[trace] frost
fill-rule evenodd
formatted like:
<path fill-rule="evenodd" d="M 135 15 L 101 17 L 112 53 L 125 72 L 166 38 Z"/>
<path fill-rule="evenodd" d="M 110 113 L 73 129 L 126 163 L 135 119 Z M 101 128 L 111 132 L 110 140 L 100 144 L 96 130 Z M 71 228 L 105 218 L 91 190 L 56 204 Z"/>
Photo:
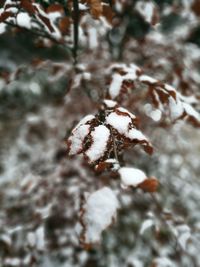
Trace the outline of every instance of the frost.
<path fill-rule="evenodd" d="M 85 153 L 85 154 L 89 159 L 90 162 L 93 162 L 97 160 L 102 157 L 105 153 L 109 139 L 110 135 L 110 132 L 108 128 L 103 125 L 100 125 L 96 127 L 95 126 L 94 131 L 91 132 L 92 142 L 91 146 L 90 147 Z"/>
<path fill-rule="evenodd" d="M 139 169 L 128 167 L 124 167 L 120 168 L 118 172 L 119 172 L 121 180 L 121 184 L 123 188 L 128 188 L 130 186 L 136 187 L 145 180 L 147 179 L 147 177 L 145 173 Z"/>
<path fill-rule="evenodd" d="M 84 232 L 84 236 L 82 241 L 86 244 L 92 244 L 97 243 L 99 242 L 101 238 L 101 234 L 105 229 L 111 225 L 114 219 L 116 219 L 116 214 L 118 207 L 119 206 L 118 201 L 114 193 L 111 189 L 107 187 L 103 187 L 103 188 L 98 190 L 87 197 L 86 202 L 83 207 L 84 213 L 83 212 L 82 223 L 83 223 L 85 227 Z"/>

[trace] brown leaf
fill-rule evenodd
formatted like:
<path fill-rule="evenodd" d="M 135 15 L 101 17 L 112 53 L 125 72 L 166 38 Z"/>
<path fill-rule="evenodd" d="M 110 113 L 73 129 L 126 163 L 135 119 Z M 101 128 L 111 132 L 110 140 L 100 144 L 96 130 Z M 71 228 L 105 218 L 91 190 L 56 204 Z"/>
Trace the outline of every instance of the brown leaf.
<path fill-rule="evenodd" d="M 38 16 L 42 21 L 48 28 L 50 32 L 54 32 L 54 29 L 51 24 L 50 20 L 46 17 L 45 17 L 40 14 L 38 14 Z"/>
<path fill-rule="evenodd" d="M 88 0 L 88 3 L 90 7 L 90 12 L 93 17 L 93 18 L 97 19 L 102 15 L 103 11 L 103 7 L 101 3 L 101 0 Z"/>
<path fill-rule="evenodd" d="M 60 19 L 59 22 L 59 28 L 63 35 L 64 34 L 68 34 L 69 32 L 71 21 L 69 17 L 64 17 Z"/>
<path fill-rule="evenodd" d="M 46 11 L 48 12 L 46 13 L 59 12 L 63 14 L 64 14 L 64 9 L 62 5 L 57 3 L 53 4 L 49 6 L 48 7 Z"/>
<path fill-rule="evenodd" d="M 112 23 L 112 21 L 114 16 L 114 12 L 113 12 L 111 7 L 107 5 L 103 5 L 103 15 L 111 25 Z"/>
<path fill-rule="evenodd" d="M 199 0 L 195 0 L 192 5 L 191 8 L 193 12 L 194 12 L 196 16 L 200 16 L 200 1 Z"/>
<path fill-rule="evenodd" d="M 144 151 L 150 155 L 152 155 L 154 151 L 154 150 L 150 143 L 145 144 L 147 145 L 143 145 L 143 147 Z"/>
<path fill-rule="evenodd" d="M 0 16 L 0 23 L 3 22 L 9 17 L 13 16 L 13 13 L 12 12 L 8 12 L 7 11 L 3 12 Z"/>
<path fill-rule="evenodd" d="M 152 177 L 152 178 L 147 179 L 138 186 L 140 188 L 144 191 L 147 192 L 152 193 L 157 191 L 159 184 L 158 180 L 156 178 Z"/>
<path fill-rule="evenodd" d="M 31 2 L 27 0 L 21 0 L 21 7 L 25 10 L 32 15 L 35 14 L 35 9 Z"/>

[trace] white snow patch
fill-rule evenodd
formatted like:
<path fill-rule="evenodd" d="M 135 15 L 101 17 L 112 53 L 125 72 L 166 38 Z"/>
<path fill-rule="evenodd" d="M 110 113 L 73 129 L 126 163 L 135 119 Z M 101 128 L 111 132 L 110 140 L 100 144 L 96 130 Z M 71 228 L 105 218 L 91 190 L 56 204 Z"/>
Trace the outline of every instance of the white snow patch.
<path fill-rule="evenodd" d="M 155 7 L 154 3 L 150 1 L 148 2 L 142 1 L 138 1 L 135 7 L 135 8 L 148 23 L 151 23 L 153 18 Z"/>
<path fill-rule="evenodd" d="M 110 95 L 113 99 L 117 97 L 120 93 L 121 88 L 123 80 L 123 78 L 120 74 L 116 73 L 112 76 L 112 81 L 109 88 L 109 93 Z"/>
<path fill-rule="evenodd" d="M 45 227 L 41 226 L 36 230 L 36 243 L 37 249 L 41 251 L 45 250 L 45 235 L 44 228 Z"/>
<path fill-rule="evenodd" d="M 89 133 L 90 129 L 90 125 L 81 125 L 76 129 L 74 130 L 72 135 L 68 140 L 70 143 L 69 155 L 74 155 L 80 152 L 81 152 L 82 148 L 83 142 L 85 138 Z"/>
<path fill-rule="evenodd" d="M 127 137 L 132 140 L 147 141 L 147 139 L 142 132 L 134 128 L 133 128 L 132 129 L 131 128 L 127 134 L 126 133 L 126 137 Z"/>
<path fill-rule="evenodd" d="M 131 118 L 128 116 L 120 115 L 115 112 L 113 112 L 109 114 L 106 118 L 106 123 L 114 128 L 121 134 L 126 134 L 128 131 L 129 126 L 132 122 Z"/>
<path fill-rule="evenodd" d="M 114 193 L 111 189 L 107 187 L 103 187 L 103 188 L 98 190 L 90 195 L 89 196 L 86 201 L 86 203 L 84 207 L 85 211 L 83 219 L 85 226 L 86 224 L 85 241 L 87 243 L 95 243 L 100 241 L 102 231 L 104 231 L 108 226 L 112 224 L 114 218 L 115 219 L 116 218 L 116 214 L 118 207 L 119 206 L 118 201 Z"/>
<path fill-rule="evenodd" d="M 171 116 L 172 120 L 176 120 L 178 118 L 183 114 L 184 110 L 183 106 L 181 101 L 177 98 L 177 100 L 176 100 L 172 97 L 170 95 L 169 100 L 170 116 Z"/>
<path fill-rule="evenodd" d="M 17 24 L 18 25 L 25 28 L 30 29 L 31 27 L 31 18 L 27 13 L 23 12 L 24 13 L 19 13 L 16 18 Z"/>
<path fill-rule="evenodd" d="M 112 100 L 104 99 L 103 103 L 104 103 L 107 108 L 114 108 L 117 104 L 117 102 Z"/>
<path fill-rule="evenodd" d="M 183 103 L 184 110 L 185 110 L 188 115 L 196 119 L 196 120 L 200 122 L 200 115 L 191 105 L 187 103 Z"/>
<path fill-rule="evenodd" d="M 106 150 L 108 141 L 110 136 L 110 131 L 107 127 L 103 125 L 98 125 L 100 126 L 95 127 L 94 131 L 91 132 L 91 136 L 93 141 L 90 147 L 86 152 L 85 154 L 86 154 L 90 161 L 91 162 L 95 161 L 102 157 L 104 154 Z"/>
<path fill-rule="evenodd" d="M 120 168 L 118 172 L 119 172 L 121 180 L 121 186 L 124 188 L 126 188 L 130 186 L 136 187 L 145 180 L 147 179 L 147 177 L 145 173 L 139 169 L 128 167 L 124 167 Z"/>
<path fill-rule="evenodd" d="M 142 75 L 139 77 L 139 81 L 143 82 L 146 83 L 144 82 L 151 84 L 155 84 L 159 81 L 147 75 Z"/>

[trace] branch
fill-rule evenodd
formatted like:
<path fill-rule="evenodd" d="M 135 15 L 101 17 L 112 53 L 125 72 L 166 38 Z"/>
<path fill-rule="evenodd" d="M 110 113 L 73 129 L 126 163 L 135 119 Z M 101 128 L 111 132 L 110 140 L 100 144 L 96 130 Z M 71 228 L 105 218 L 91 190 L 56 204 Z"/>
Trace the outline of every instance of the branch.
<path fill-rule="evenodd" d="M 77 62 L 77 58 L 78 42 L 79 37 L 78 34 L 79 18 L 79 11 L 78 0 L 73 0 L 73 6 L 74 14 L 73 18 L 74 22 L 74 45 L 73 50 L 74 64 L 78 63 Z"/>
<path fill-rule="evenodd" d="M 36 31 L 32 29 L 29 29 L 27 28 L 14 23 L 6 21 L 4 21 L 5 24 L 9 26 L 19 28 L 17 29 L 25 30 L 30 33 L 39 37 L 46 38 L 55 43 L 58 45 L 59 45 L 66 48 L 71 52 L 71 49 L 65 45 L 66 44 L 62 41 L 64 40 L 59 41 L 50 35 L 44 32 L 38 31 L 36 29 Z"/>

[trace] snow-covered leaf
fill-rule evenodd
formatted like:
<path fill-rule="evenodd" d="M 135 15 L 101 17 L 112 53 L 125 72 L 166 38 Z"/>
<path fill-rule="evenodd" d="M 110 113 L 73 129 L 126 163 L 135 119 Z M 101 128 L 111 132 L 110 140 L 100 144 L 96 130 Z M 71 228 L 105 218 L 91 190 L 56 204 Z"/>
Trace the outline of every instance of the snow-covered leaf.
<path fill-rule="evenodd" d="M 137 79 L 141 72 L 141 69 L 134 64 L 129 64 L 131 65 L 127 66 L 124 64 L 112 64 L 108 70 L 109 75 L 113 76 L 108 90 L 108 93 L 111 98 L 111 99 L 115 99 L 122 93 L 126 92 L 133 87 L 133 82 Z"/>
<path fill-rule="evenodd" d="M 88 195 L 81 209 L 80 216 L 80 223 L 79 228 L 80 236 L 80 240 L 83 245 L 87 247 L 87 246 L 98 243 L 100 241 L 102 232 L 111 225 L 116 218 L 117 210 L 119 205 L 116 197 L 114 193 L 109 187 L 104 187 Z"/>
<path fill-rule="evenodd" d="M 114 131 L 114 132 L 118 133 L 121 137 L 127 140 L 131 143 L 138 144 L 142 145 L 144 149 L 147 153 L 152 154 L 153 150 L 151 143 L 149 141 L 143 133 L 138 129 L 137 128 L 137 120 L 136 116 L 127 110 L 121 107 L 116 108 L 107 114 L 105 121 L 107 125 L 111 126 Z"/>
<path fill-rule="evenodd" d="M 124 188 L 132 187 L 136 187 L 147 179 L 147 177 L 145 173 L 142 170 L 130 167 L 123 167 L 118 170 L 118 171 L 120 175 L 121 181 L 121 186 Z"/>
<path fill-rule="evenodd" d="M 103 125 L 100 125 L 94 128 L 94 129 L 90 134 L 92 142 L 91 145 L 88 150 L 86 150 L 84 154 L 86 155 L 89 160 L 89 162 L 94 162 L 98 160 L 102 157 L 103 157 L 106 152 L 108 144 L 110 137 L 110 131 L 107 127 Z"/>
<path fill-rule="evenodd" d="M 72 135 L 69 137 L 67 141 L 69 150 L 69 155 L 74 155 L 82 152 L 83 150 L 83 144 L 84 140 L 89 133 L 90 131 L 90 125 L 91 121 L 95 118 L 93 115 L 88 115 L 84 117 L 72 131 Z"/>

